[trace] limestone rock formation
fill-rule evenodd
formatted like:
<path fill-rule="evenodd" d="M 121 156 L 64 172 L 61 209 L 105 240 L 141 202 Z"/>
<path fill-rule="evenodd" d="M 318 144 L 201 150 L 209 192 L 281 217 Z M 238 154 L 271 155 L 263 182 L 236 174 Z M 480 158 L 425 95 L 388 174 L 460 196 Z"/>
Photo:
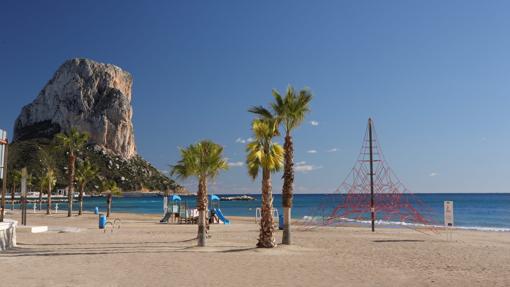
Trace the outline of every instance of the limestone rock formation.
<path fill-rule="evenodd" d="M 90 136 L 90 143 L 99 146 L 124 159 L 130 159 L 136 155 L 136 146 L 133 132 L 131 98 L 132 76 L 115 65 L 100 63 L 87 59 L 72 59 L 67 61 L 61 66 L 32 103 L 23 108 L 15 123 L 14 130 L 14 141 L 21 141 L 36 138 L 52 138 L 56 133 L 69 131 L 73 126 L 82 132 L 88 132 Z"/>

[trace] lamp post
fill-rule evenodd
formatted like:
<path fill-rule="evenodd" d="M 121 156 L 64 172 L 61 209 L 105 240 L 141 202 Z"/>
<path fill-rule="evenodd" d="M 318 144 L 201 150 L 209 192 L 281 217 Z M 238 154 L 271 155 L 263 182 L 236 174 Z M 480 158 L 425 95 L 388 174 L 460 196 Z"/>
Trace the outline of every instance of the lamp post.
<path fill-rule="evenodd" d="M 3 130 L 0 130 L 0 166 L 1 164 L 0 173 L 0 179 L 2 179 L 1 206 L 0 218 L 0 222 L 4 222 L 5 202 L 7 183 L 7 165 L 8 149 L 8 145 L 7 132 Z"/>
<path fill-rule="evenodd" d="M 22 168 L 21 190 L 21 202 L 20 200 L 21 206 L 21 217 L 22 225 L 27 225 L 27 221 L 26 219 L 27 213 L 26 209 L 27 205 L 27 180 L 28 174 L 26 166 L 25 168 Z"/>

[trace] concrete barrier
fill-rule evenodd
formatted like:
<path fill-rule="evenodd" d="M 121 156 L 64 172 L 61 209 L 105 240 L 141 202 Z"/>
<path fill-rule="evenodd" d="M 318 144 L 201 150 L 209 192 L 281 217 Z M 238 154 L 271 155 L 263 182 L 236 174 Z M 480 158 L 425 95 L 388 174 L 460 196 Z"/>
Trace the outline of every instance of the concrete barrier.
<path fill-rule="evenodd" d="M 0 251 L 2 251 L 11 248 L 16 247 L 16 231 L 17 221 L 8 219 L 4 219 L 4 222 L 0 222 Z"/>
<path fill-rule="evenodd" d="M 17 226 L 17 233 L 38 233 L 47 232 L 48 230 L 48 226 L 27 226 L 19 225 L 21 226 Z"/>

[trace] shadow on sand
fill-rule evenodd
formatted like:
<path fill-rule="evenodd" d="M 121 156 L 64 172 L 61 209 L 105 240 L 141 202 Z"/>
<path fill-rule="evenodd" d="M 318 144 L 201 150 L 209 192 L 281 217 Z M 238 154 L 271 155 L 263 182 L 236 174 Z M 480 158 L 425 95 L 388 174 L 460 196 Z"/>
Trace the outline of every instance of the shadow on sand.
<path fill-rule="evenodd" d="M 27 244 L 19 243 L 17 248 L 11 249 L 1 254 L 0 258 L 17 257 L 31 257 L 70 256 L 78 256 L 85 255 L 89 256 L 100 255 L 123 254 L 153 254 L 164 253 L 187 252 L 210 253 L 221 253 L 248 252 L 257 249 L 256 247 L 230 246 L 209 246 L 202 248 L 194 245 L 192 246 L 179 245 L 179 243 L 186 243 L 195 241 L 195 238 L 185 240 L 169 242 L 146 242 L 106 243 L 68 243 L 54 244 L 50 243 L 34 244 Z"/>
<path fill-rule="evenodd" d="M 401 240 L 396 239 L 394 240 L 375 240 L 372 242 L 379 243 L 392 243 L 409 242 L 426 242 L 423 240 L 413 240 L 399 239 Z"/>

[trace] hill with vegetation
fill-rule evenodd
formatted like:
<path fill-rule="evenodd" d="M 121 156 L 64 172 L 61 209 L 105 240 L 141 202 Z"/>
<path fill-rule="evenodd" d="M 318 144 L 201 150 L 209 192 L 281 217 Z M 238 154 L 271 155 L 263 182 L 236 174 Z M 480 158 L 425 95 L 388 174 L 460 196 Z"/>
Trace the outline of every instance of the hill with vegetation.
<path fill-rule="evenodd" d="M 116 155 L 96 145 L 87 145 L 83 150 L 79 151 L 77 162 L 78 166 L 87 160 L 98 169 L 98 176 L 89 182 L 87 189 L 90 192 L 99 191 L 102 181 L 111 180 L 115 181 L 120 188 L 124 191 L 148 191 L 179 192 L 184 190 L 172 180 L 141 157 L 137 155 L 129 159 Z M 67 157 L 64 151 L 61 150 L 54 139 L 40 138 L 21 141 L 17 141 L 9 145 L 8 178 L 11 187 L 14 173 L 26 166 L 31 177 L 31 185 L 36 191 L 40 177 L 41 179 L 49 168 L 55 169 L 57 176 L 57 188 L 65 188 L 67 185 Z"/>

